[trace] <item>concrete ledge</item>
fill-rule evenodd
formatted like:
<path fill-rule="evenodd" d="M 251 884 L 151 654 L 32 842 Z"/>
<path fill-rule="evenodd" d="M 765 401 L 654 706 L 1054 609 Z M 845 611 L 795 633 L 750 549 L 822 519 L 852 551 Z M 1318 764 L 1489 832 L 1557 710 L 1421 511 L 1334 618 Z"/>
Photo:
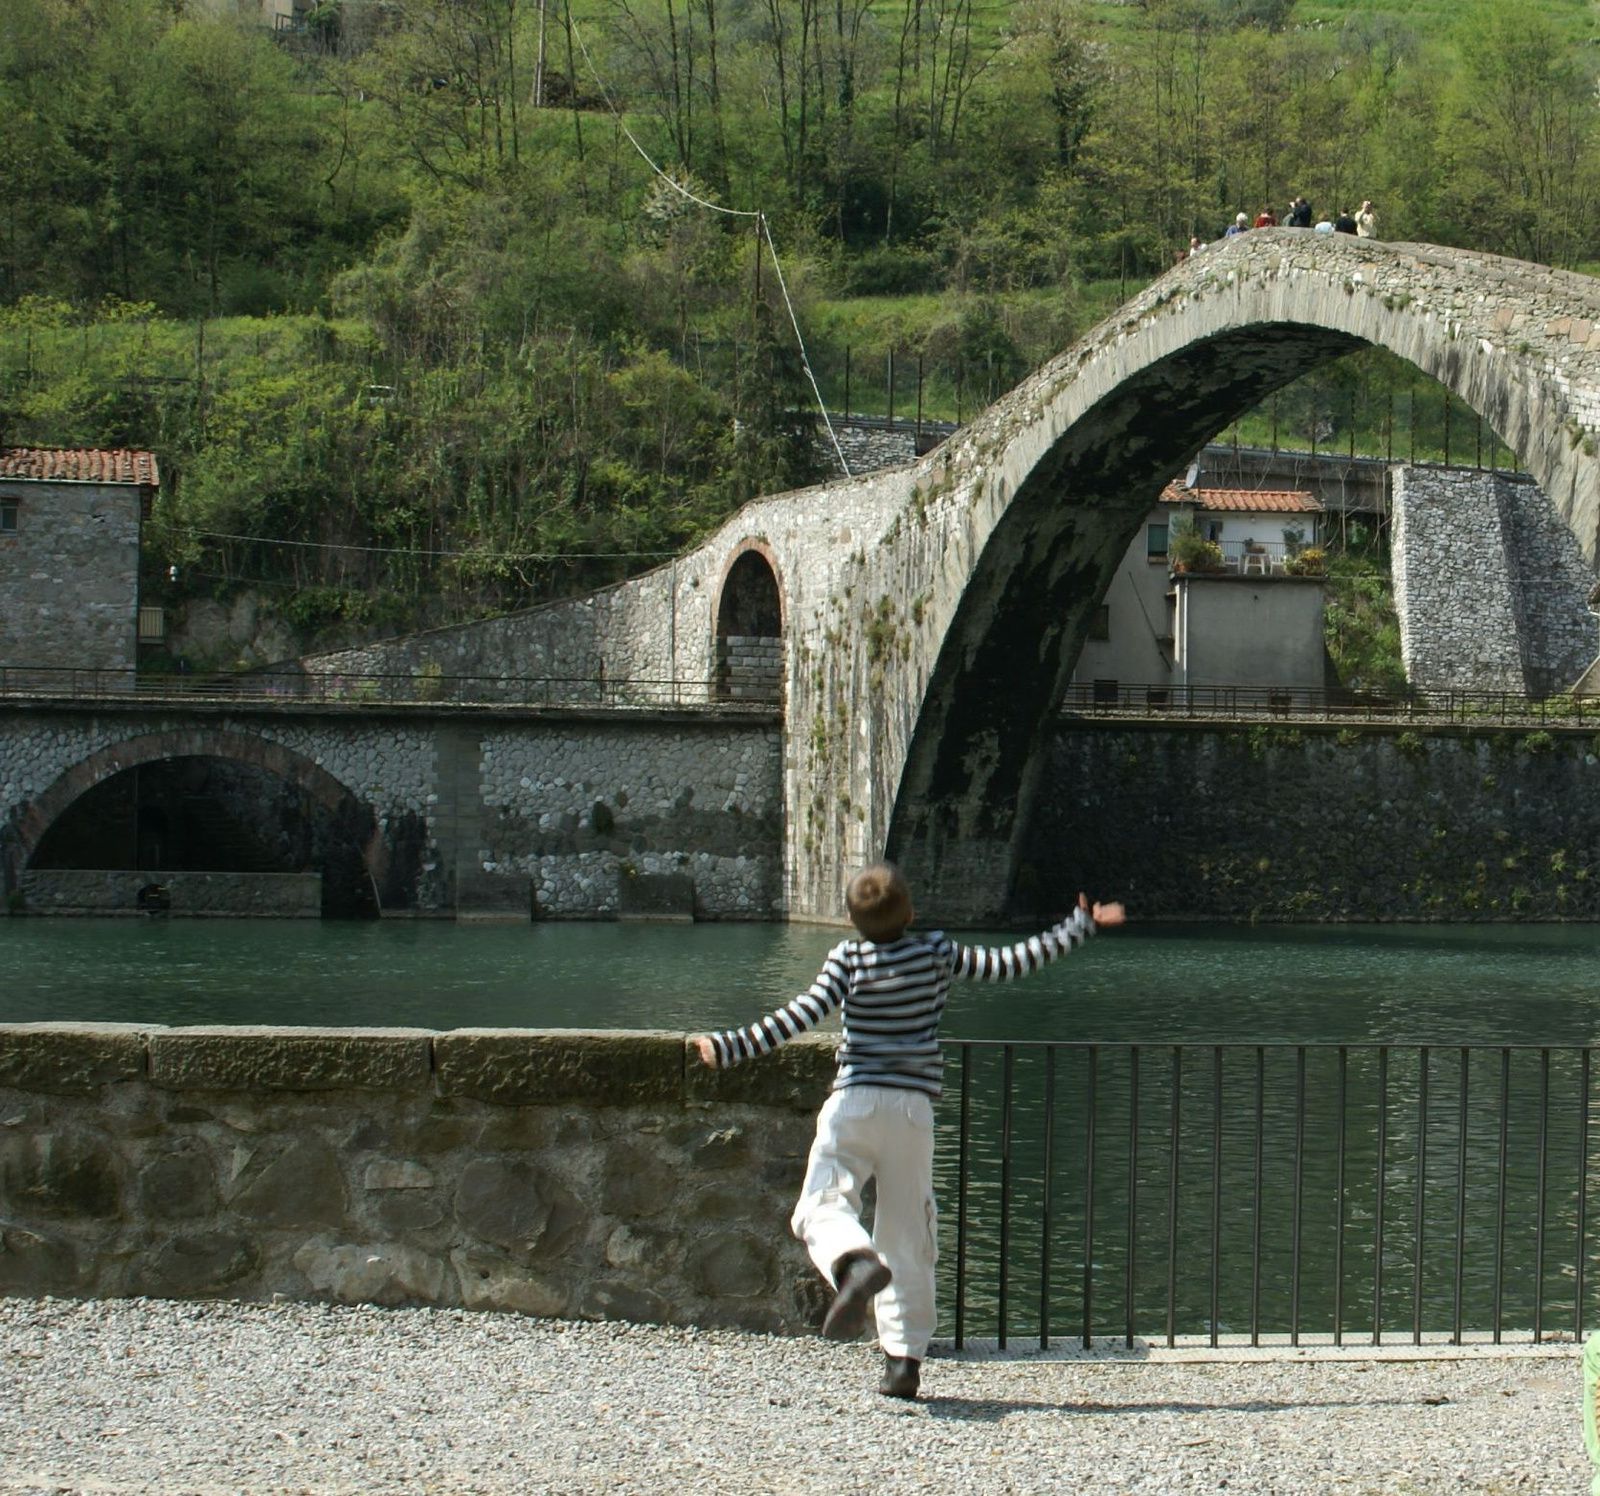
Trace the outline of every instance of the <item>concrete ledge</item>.
<path fill-rule="evenodd" d="M 431 1088 L 431 1031 L 416 1029 L 350 1029 L 275 1027 L 187 1027 L 155 1031 L 148 1044 L 151 1082 L 166 1089 L 304 1091 L 347 1089 L 390 1091 L 421 1091 Z"/>
<path fill-rule="evenodd" d="M 704 1104 L 753 1103 L 814 1112 L 825 1098 L 836 1074 L 837 1035 L 810 1036 L 794 1040 L 764 1057 L 723 1070 L 713 1070 L 702 1064 L 692 1046 L 685 1044 L 685 1098 L 690 1101 Z"/>
<path fill-rule="evenodd" d="M 26 1024 L 0 1024 L 0 1087 L 59 1093 L 93 1093 L 105 1084 L 141 1080 L 147 1078 L 150 1026 L 133 1024 L 34 1023 Z"/>
<path fill-rule="evenodd" d="M 576 1100 L 594 1106 L 621 1106 L 684 1099 L 684 1041 L 681 1033 L 657 1031 L 511 1030 L 454 1030 L 435 1035 L 434 1048 L 437 1088 L 441 1096 L 470 1098 L 505 1105 L 529 1105 Z"/>
<path fill-rule="evenodd" d="M 212 1026 L 171 1027 L 130 1024 L 0 1024 L 0 1088 L 89 1094 L 107 1083 L 147 1080 L 166 1090 L 426 1092 L 516 1107 L 578 1101 L 593 1106 L 748 1104 L 812 1112 L 826 1095 L 835 1074 L 836 1035 L 804 1037 L 764 1057 L 720 1072 L 706 1068 L 683 1033 L 666 1031 L 345 1029 L 328 1027 Z"/>

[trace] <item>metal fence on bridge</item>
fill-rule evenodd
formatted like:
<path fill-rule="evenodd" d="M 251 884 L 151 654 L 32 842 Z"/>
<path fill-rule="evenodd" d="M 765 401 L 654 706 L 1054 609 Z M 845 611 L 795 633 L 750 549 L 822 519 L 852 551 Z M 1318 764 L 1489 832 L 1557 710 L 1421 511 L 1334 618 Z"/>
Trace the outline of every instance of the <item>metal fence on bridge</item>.
<path fill-rule="evenodd" d="M 403 673 L 315 673 L 295 671 L 142 674 L 128 668 L 88 668 L 0 665 L 0 696 L 93 701 L 189 702 L 202 701 L 295 705 L 512 706 L 520 707 L 693 708 L 768 711 L 779 703 L 777 696 L 758 697 L 742 682 L 738 697 L 720 695 L 718 684 L 702 679 L 609 678 L 602 675 L 523 677 L 504 675 L 450 675 L 426 669 Z"/>
<path fill-rule="evenodd" d="M 277 671 L 140 673 L 129 667 L 72 667 L 0 664 L 0 696 L 85 700 L 272 702 L 347 705 L 700 708 L 769 710 L 781 704 L 780 690 L 757 694 L 749 682 L 741 682 L 736 696 L 707 679 L 585 676 L 454 675 L 428 669 L 389 673 Z M 1285 719 L 1390 722 L 1591 726 L 1600 723 L 1600 698 L 1459 690 L 1382 693 L 1281 686 L 1214 686 L 1129 683 L 1099 680 L 1070 686 L 1059 708 L 1064 716 L 1106 718 Z"/>
<path fill-rule="evenodd" d="M 1409 689 L 1393 693 L 1283 686 L 1138 684 L 1104 679 L 1070 685 L 1061 705 L 1062 714 L 1075 717 L 1198 718 L 1226 721 L 1273 718 L 1375 723 L 1556 725 L 1589 726 L 1600 724 L 1600 698 L 1568 694 L 1536 695 L 1506 691 Z"/>
<path fill-rule="evenodd" d="M 1595 1322 L 1588 1281 L 1592 1048 L 1402 1044 L 1076 1043 L 953 1041 L 936 1153 L 945 1232 L 944 1294 L 953 1300 L 956 1345 L 976 1337 L 1080 1340 L 1203 1337 L 1212 1345 L 1328 1336 L 1335 1342 L 1579 1339 Z"/>

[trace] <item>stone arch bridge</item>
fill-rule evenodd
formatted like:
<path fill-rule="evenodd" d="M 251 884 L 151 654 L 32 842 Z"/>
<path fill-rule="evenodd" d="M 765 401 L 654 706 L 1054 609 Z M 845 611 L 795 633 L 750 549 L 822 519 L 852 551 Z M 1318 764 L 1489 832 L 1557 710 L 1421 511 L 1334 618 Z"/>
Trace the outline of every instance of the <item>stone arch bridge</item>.
<path fill-rule="evenodd" d="M 752 501 L 699 547 L 651 573 L 585 599 L 301 662 L 309 672 L 365 670 L 658 679 L 736 690 L 749 627 L 780 629 L 783 697 L 781 906 L 793 917 L 838 919 L 843 883 L 853 865 L 886 852 L 907 867 L 924 917 L 978 923 L 1003 918 L 1044 757 L 1038 751 L 1114 567 L 1164 484 L 1233 419 L 1305 372 L 1367 343 L 1386 347 L 1450 389 L 1493 427 L 1550 496 L 1592 566 L 1600 523 L 1600 282 L 1527 264 L 1438 248 L 1271 229 L 1237 237 L 1177 266 L 927 457 L 906 468 Z"/>

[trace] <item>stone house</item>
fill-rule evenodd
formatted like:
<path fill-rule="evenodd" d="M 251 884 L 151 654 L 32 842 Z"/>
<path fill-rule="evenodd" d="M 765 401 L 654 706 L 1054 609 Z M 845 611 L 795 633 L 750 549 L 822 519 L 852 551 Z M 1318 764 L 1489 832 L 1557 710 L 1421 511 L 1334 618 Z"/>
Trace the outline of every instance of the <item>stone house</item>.
<path fill-rule="evenodd" d="M 0 665 L 92 669 L 133 674 L 139 634 L 139 564 L 142 521 L 148 517 L 160 481 L 155 454 L 139 450 L 0 447 Z"/>
<path fill-rule="evenodd" d="M 1298 574 L 1295 557 L 1320 543 L 1323 505 L 1304 490 L 1192 487 L 1178 481 L 1168 485 L 1120 562 L 1082 651 L 1074 677 L 1075 693 L 1110 701 L 1131 685 L 1159 706 L 1181 688 L 1269 688 L 1280 691 L 1320 691 L 1325 685 L 1322 576 Z M 1168 548 L 1178 525 L 1191 523 L 1199 537 L 1217 546 L 1216 569 L 1180 571 Z"/>

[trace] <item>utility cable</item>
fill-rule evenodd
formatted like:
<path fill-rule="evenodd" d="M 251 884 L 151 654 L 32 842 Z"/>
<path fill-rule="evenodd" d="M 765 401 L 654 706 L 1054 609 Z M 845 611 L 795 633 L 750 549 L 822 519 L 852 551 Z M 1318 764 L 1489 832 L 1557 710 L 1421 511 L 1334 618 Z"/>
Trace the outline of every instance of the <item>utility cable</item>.
<path fill-rule="evenodd" d="M 760 229 L 764 236 L 800 351 L 802 363 L 840 466 L 847 478 L 853 476 L 830 418 L 807 354 L 795 311 L 783 275 L 766 217 L 762 213 L 758 218 Z"/>
<path fill-rule="evenodd" d="M 610 91 L 588 52 L 581 28 L 569 16 L 569 23 L 585 62 L 618 126 L 652 173 L 688 201 L 711 211 L 733 217 L 754 218 L 772 261 L 799 350 L 802 363 L 838 461 L 846 477 L 853 477 L 823 400 L 785 281 L 767 217 L 762 210 L 740 210 L 715 203 L 696 194 L 657 164 L 630 129 L 613 99 Z"/>
<path fill-rule="evenodd" d="M 679 555 L 678 551 L 608 552 L 568 552 L 452 550 L 307 541 L 209 531 L 190 526 L 157 523 L 153 528 L 197 538 L 315 550 L 444 558 L 465 558 L 514 561 L 615 560 L 664 560 Z"/>

